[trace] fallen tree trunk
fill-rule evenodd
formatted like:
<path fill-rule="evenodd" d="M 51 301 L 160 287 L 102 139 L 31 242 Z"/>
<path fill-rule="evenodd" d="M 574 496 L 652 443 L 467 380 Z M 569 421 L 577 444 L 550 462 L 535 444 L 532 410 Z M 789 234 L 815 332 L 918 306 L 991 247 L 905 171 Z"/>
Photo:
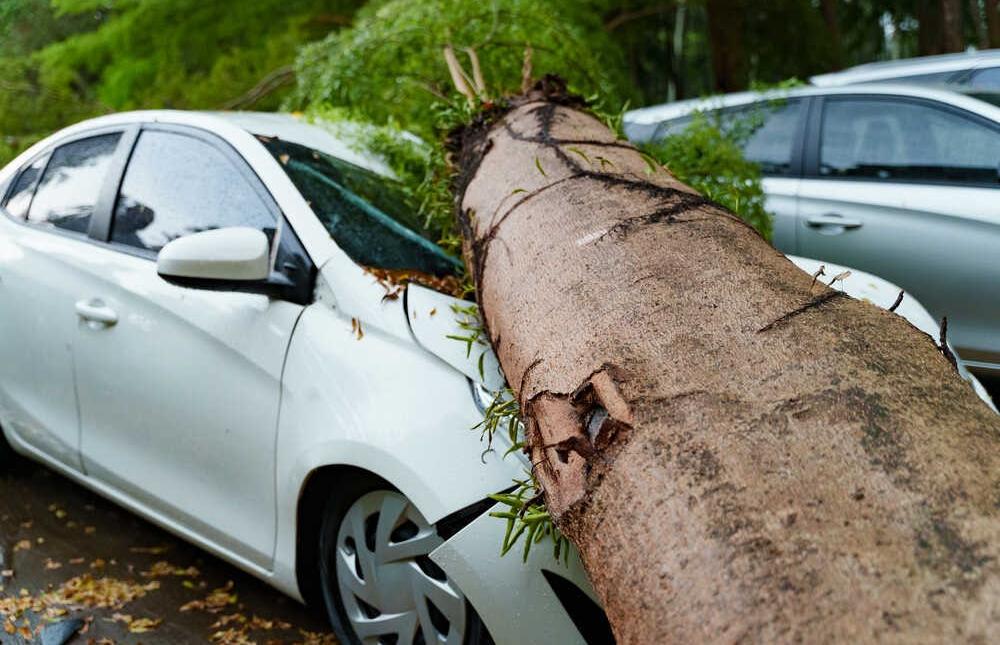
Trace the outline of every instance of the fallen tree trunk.
<path fill-rule="evenodd" d="M 578 547 L 620 643 L 728 641 L 989 639 L 1000 631 L 1000 424 L 929 337 L 900 317 L 812 280 L 734 216 L 651 165 L 549 79 L 492 116 L 462 130 L 454 140 L 460 172 L 457 201 L 487 333 L 521 405 L 531 458 L 557 525 Z"/>

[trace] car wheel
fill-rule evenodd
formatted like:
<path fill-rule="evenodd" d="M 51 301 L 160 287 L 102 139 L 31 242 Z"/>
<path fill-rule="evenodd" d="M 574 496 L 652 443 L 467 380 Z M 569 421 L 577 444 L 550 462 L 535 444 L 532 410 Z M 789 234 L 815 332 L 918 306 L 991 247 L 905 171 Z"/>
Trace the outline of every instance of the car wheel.
<path fill-rule="evenodd" d="M 444 541 L 406 497 L 387 483 L 375 477 L 361 477 L 342 487 L 327 503 L 320 533 L 320 570 L 323 599 L 336 636 L 344 644 L 399 645 L 410 644 L 485 645 L 493 642 L 477 614 L 453 581 L 427 555 Z"/>

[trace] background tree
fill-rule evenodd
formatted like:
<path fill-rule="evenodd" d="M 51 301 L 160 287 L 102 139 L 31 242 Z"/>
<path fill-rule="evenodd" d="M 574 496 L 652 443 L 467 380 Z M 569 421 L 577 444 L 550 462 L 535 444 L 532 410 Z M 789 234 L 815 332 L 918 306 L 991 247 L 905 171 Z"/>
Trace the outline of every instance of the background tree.
<path fill-rule="evenodd" d="M 50 131 L 83 118 L 107 112 L 140 108 L 208 108 L 234 107 L 276 109 L 294 82 L 290 67 L 300 46 L 348 24 L 361 0 L 256 0 L 252 2 L 206 2 L 199 0 L 11 0 L 0 5 L 0 64 L 2 68 L 0 100 L 0 128 L 8 155 Z M 256 95 L 253 89 L 270 76 L 272 82 Z"/>

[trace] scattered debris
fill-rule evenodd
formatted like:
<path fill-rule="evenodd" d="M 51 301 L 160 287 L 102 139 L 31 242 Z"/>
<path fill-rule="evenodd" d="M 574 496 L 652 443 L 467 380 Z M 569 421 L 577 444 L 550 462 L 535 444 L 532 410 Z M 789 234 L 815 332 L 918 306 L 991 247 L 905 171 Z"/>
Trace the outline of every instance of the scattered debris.
<path fill-rule="evenodd" d="M 894 312 L 898 307 L 901 303 L 904 297 L 904 291 L 900 290 L 899 294 L 892 305 L 888 309 L 889 312 Z"/>
<path fill-rule="evenodd" d="M 180 608 L 181 612 L 196 610 L 205 611 L 211 613 L 218 613 L 227 606 L 236 604 L 238 598 L 237 594 L 232 593 L 233 585 L 233 581 L 228 581 L 225 586 L 214 590 L 203 600 L 195 600 L 187 603 Z"/>
<path fill-rule="evenodd" d="M 193 577 L 197 577 L 201 574 L 198 569 L 192 566 L 183 569 L 175 566 L 165 561 L 158 561 L 153 564 L 149 570 L 141 572 L 140 575 L 147 578 L 154 578 L 170 576 Z"/>
<path fill-rule="evenodd" d="M 819 277 L 825 276 L 825 265 L 820 265 L 816 272 L 812 273 L 812 281 L 810 287 L 810 292 L 815 285 Z"/>
<path fill-rule="evenodd" d="M 122 622 L 130 633 L 145 633 L 153 630 L 162 623 L 162 619 L 140 618 L 135 618 L 128 614 L 115 613 L 111 618 L 117 622 Z"/>

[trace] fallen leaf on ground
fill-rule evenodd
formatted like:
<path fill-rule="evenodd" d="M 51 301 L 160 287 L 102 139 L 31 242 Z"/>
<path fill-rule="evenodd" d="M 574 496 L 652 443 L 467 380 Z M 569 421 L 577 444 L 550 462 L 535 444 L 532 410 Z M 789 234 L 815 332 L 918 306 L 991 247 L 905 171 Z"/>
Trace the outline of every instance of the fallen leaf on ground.
<path fill-rule="evenodd" d="M 144 596 L 150 591 L 158 589 L 160 585 L 156 580 L 143 585 L 109 577 L 93 578 L 89 573 L 69 579 L 59 589 L 41 596 L 46 604 L 54 604 L 77 607 L 118 608 L 131 601 Z"/>
<path fill-rule="evenodd" d="M 226 645 L 256 645 L 256 642 L 250 639 L 248 635 L 243 630 L 235 628 L 214 632 L 210 637 L 210 641 Z"/>
<path fill-rule="evenodd" d="M 128 614 L 115 613 L 112 617 L 114 621 L 124 623 L 127 629 L 130 633 L 145 633 L 153 630 L 162 623 L 162 619 L 140 618 L 135 618 Z"/>
<path fill-rule="evenodd" d="M 299 633 L 302 638 L 301 645 L 337 645 L 337 642 L 333 634 L 329 633 L 311 632 L 299 629 Z"/>
<path fill-rule="evenodd" d="M 253 615 L 250 624 L 250 629 L 255 630 L 270 630 L 274 629 L 283 630 L 291 629 L 292 625 L 286 622 L 278 620 L 266 620 L 255 615 Z"/>
<path fill-rule="evenodd" d="M 217 613 L 227 606 L 236 603 L 238 596 L 231 592 L 233 587 L 233 582 L 229 580 L 225 586 L 214 590 L 203 600 L 195 600 L 187 603 L 180 608 L 180 611 L 184 612 L 192 610 L 199 610 L 206 611 L 210 613 Z"/>
<path fill-rule="evenodd" d="M 243 624 L 247 622 L 246 617 L 238 613 L 228 614 L 220 616 L 210 627 L 212 629 L 220 629 L 228 626 L 233 623 Z"/>
<path fill-rule="evenodd" d="M 62 564 L 53 560 L 50 558 L 46 558 L 44 565 L 46 570 L 53 570 L 61 568 Z"/>
<path fill-rule="evenodd" d="M 15 551 L 26 550 L 30 550 L 32 547 L 31 540 L 23 539 L 16 543 L 13 549 Z"/>
<path fill-rule="evenodd" d="M 198 569 L 192 566 L 183 569 L 175 566 L 165 561 L 158 561 L 152 565 L 150 569 L 140 573 L 144 577 L 159 577 L 170 576 L 193 577 L 197 577 L 201 574 Z"/>

